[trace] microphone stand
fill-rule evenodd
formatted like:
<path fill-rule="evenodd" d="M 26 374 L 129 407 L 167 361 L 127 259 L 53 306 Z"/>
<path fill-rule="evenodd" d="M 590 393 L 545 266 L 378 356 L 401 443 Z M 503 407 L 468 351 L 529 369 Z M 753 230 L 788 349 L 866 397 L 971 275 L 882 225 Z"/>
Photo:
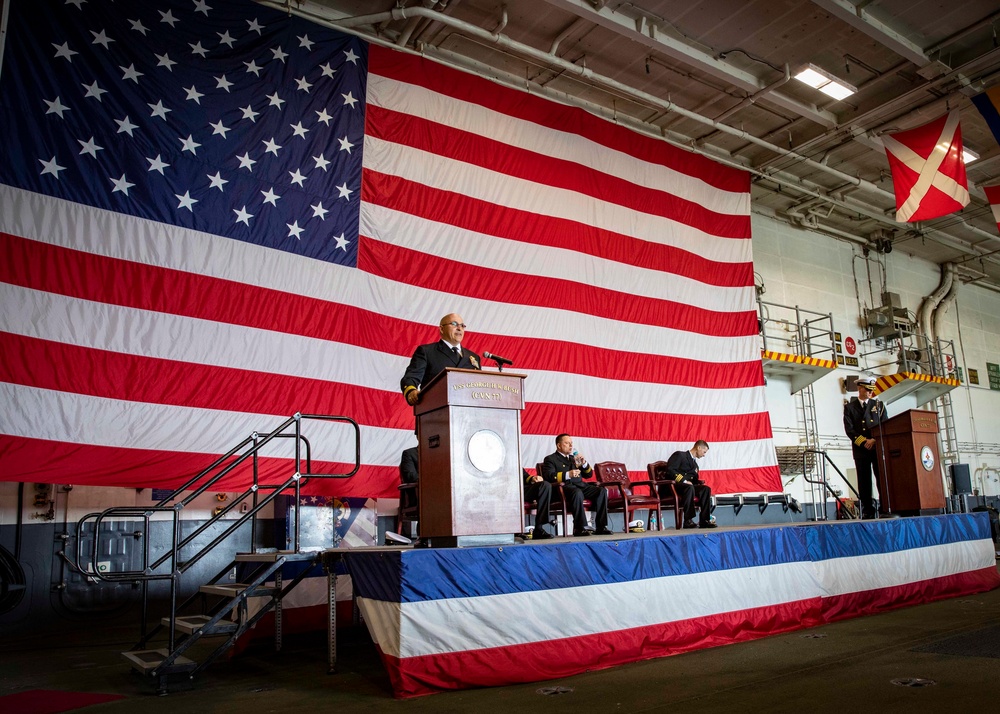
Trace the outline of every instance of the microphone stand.
<path fill-rule="evenodd" d="M 503 364 L 499 360 L 493 359 L 498 369 L 498 373 L 503 371 Z"/>
<path fill-rule="evenodd" d="M 884 484 L 886 493 L 883 495 L 880 488 L 879 493 L 880 499 L 884 496 L 886 506 L 887 514 L 892 514 L 889 481 L 889 476 L 887 466 L 885 450 L 883 425 L 885 418 L 885 404 L 878 399 L 876 403 L 881 405 L 880 409 L 876 410 L 879 415 L 879 421 L 878 425 L 879 433 L 879 437 L 877 443 L 879 450 L 879 473 Z M 876 511 L 876 518 L 880 517 L 879 511 Z"/>

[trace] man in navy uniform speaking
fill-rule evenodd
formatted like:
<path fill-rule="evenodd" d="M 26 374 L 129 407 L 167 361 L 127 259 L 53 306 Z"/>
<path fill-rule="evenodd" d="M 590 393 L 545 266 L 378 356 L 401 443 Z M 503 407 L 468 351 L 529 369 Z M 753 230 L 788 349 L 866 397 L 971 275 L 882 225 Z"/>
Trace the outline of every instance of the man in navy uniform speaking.
<path fill-rule="evenodd" d="M 868 519 L 877 517 L 873 498 L 872 476 L 879 477 L 878 451 L 871 430 L 887 419 L 885 405 L 874 397 L 876 379 L 866 377 L 857 379 L 858 396 L 853 398 L 844 406 L 844 426 L 846 434 L 851 440 L 853 456 L 855 462 L 862 517 Z"/>
<path fill-rule="evenodd" d="M 592 468 L 583 456 L 574 451 L 572 437 L 568 434 L 559 434 L 555 441 L 557 449 L 555 453 L 545 457 L 542 467 L 542 476 L 548 482 L 561 484 L 565 495 L 567 508 L 572 512 L 574 521 L 574 536 L 588 536 L 595 533 L 586 527 L 585 499 L 590 499 L 595 511 L 596 535 L 611 535 L 612 531 L 608 529 L 608 514 L 607 491 L 597 484 L 582 481 L 592 473 Z"/>
<path fill-rule="evenodd" d="M 454 367 L 470 369 L 481 369 L 479 355 L 461 346 L 466 326 L 460 314 L 452 313 L 442 318 L 439 325 L 441 339 L 437 342 L 418 346 L 415 351 L 400 383 L 404 397 L 411 406 L 418 404 L 421 389 L 447 367 Z"/>

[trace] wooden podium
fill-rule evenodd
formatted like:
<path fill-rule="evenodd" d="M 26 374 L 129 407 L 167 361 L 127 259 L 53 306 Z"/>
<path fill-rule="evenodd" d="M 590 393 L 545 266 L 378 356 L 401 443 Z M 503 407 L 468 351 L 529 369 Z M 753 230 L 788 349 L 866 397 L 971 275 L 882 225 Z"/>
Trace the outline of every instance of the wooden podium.
<path fill-rule="evenodd" d="M 436 547 L 510 544 L 522 527 L 523 489 L 520 453 L 520 412 L 524 407 L 523 374 L 447 368 L 422 390 L 420 402 L 415 407 L 420 467 L 420 537 Z"/>
<path fill-rule="evenodd" d="M 915 515 L 941 512 L 945 506 L 945 497 L 941 474 L 937 444 L 938 416 L 934 411 L 912 409 L 890 418 L 873 431 L 880 465 L 879 490 L 880 511 L 884 514 Z"/>

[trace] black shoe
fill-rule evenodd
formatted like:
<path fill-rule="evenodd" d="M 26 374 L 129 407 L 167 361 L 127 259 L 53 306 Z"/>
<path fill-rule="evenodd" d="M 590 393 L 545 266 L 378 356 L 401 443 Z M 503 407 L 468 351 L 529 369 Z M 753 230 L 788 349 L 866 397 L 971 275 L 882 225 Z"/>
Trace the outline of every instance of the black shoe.
<path fill-rule="evenodd" d="M 532 540 L 541 540 L 552 539 L 554 536 L 550 534 L 543 529 L 539 528 L 535 528 L 532 533 Z"/>
<path fill-rule="evenodd" d="M 586 537 L 594 535 L 594 531 L 590 529 L 585 528 L 580 530 L 574 530 L 573 537 Z"/>
<path fill-rule="evenodd" d="M 698 526 L 699 528 L 706 529 L 716 528 L 718 527 L 716 523 L 709 521 L 699 522 Z"/>
<path fill-rule="evenodd" d="M 603 536 L 610 535 L 614 535 L 613 531 L 607 528 L 603 528 L 595 531 L 595 535 Z"/>
<path fill-rule="evenodd" d="M 686 529 L 691 529 L 696 528 L 698 527 L 696 523 L 692 520 L 686 520 L 684 523 L 683 528 Z"/>

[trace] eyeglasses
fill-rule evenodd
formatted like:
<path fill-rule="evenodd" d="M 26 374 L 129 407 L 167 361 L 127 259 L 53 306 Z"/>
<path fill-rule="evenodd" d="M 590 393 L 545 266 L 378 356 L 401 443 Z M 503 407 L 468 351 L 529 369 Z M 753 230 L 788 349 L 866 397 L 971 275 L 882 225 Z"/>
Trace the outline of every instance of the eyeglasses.
<path fill-rule="evenodd" d="M 463 323 L 459 323 L 455 321 L 450 321 L 452 322 L 442 323 L 440 327 L 450 326 L 455 328 L 459 328 L 465 329 L 467 326 Z"/>

